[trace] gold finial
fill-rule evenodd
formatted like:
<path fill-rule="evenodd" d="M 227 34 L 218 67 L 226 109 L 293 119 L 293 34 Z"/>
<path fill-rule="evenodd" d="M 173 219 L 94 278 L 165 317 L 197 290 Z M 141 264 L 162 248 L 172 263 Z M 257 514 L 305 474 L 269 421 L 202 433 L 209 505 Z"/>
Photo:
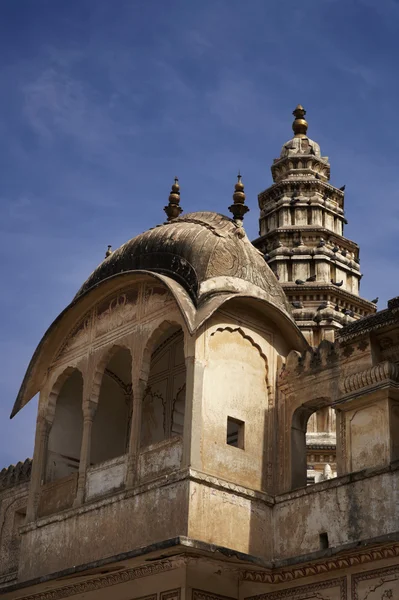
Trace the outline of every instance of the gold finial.
<path fill-rule="evenodd" d="M 244 215 L 250 210 L 245 204 L 245 200 L 246 196 L 244 192 L 244 186 L 242 182 L 242 177 L 239 171 L 237 178 L 237 182 L 235 185 L 235 190 L 233 194 L 233 199 L 234 203 L 229 207 L 230 212 L 232 212 L 234 221 L 242 227 Z"/>
<path fill-rule="evenodd" d="M 182 210 L 179 204 L 180 202 L 180 188 L 177 177 L 175 177 L 174 182 L 172 186 L 170 195 L 169 196 L 169 204 L 163 208 L 167 216 L 167 220 L 170 221 L 175 218 L 176 218 L 181 214 Z"/>
<path fill-rule="evenodd" d="M 108 245 L 107 250 L 105 254 L 105 258 L 107 258 L 113 253 L 112 248 L 112 246 L 110 245 Z"/>
<path fill-rule="evenodd" d="M 299 103 L 293 112 L 295 119 L 292 125 L 292 128 L 296 137 L 306 137 L 308 125 L 307 121 L 305 120 L 306 110 Z"/>

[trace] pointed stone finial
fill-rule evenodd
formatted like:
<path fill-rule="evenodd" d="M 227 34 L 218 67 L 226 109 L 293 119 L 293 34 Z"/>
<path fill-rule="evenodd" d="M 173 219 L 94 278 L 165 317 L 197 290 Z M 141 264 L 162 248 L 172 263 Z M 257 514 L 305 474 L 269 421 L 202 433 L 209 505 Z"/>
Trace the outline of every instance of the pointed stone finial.
<path fill-rule="evenodd" d="M 180 206 L 180 188 L 177 176 L 176 178 L 175 176 L 174 183 L 172 186 L 170 195 L 169 196 L 169 204 L 163 208 L 167 216 L 167 221 L 170 221 L 177 217 L 181 214 L 182 210 Z"/>
<path fill-rule="evenodd" d="M 108 245 L 107 250 L 105 254 L 105 258 L 107 258 L 113 253 L 112 248 L 112 246 L 110 245 Z"/>
<path fill-rule="evenodd" d="M 305 120 L 306 110 L 299 103 L 293 112 L 295 119 L 293 123 L 292 128 L 296 137 L 306 137 L 308 125 L 307 121 Z"/>
<path fill-rule="evenodd" d="M 250 210 L 245 204 L 245 200 L 246 196 L 244 192 L 244 186 L 242 182 L 242 178 L 240 172 L 239 172 L 237 176 L 237 182 L 235 185 L 235 190 L 233 194 L 233 199 L 234 203 L 229 207 L 230 212 L 232 212 L 234 221 L 242 227 L 244 215 Z"/>

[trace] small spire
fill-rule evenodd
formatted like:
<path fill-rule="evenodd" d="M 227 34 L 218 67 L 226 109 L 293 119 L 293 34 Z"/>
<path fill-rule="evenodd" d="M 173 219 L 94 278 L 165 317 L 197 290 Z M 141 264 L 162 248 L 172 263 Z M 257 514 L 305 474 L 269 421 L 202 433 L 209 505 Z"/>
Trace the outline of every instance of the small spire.
<path fill-rule="evenodd" d="M 112 248 L 112 246 L 110 245 L 108 245 L 107 250 L 105 254 L 105 258 L 107 258 L 113 253 Z"/>
<path fill-rule="evenodd" d="M 167 220 L 170 221 L 176 218 L 181 214 L 182 210 L 180 206 L 180 188 L 177 176 L 176 178 L 175 176 L 174 183 L 172 186 L 170 195 L 169 196 L 169 204 L 163 208 L 167 216 Z"/>
<path fill-rule="evenodd" d="M 237 182 L 235 185 L 235 190 L 233 194 L 233 199 L 234 203 L 229 207 L 230 212 L 232 212 L 234 221 L 242 227 L 244 215 L 250 210 L 245 204 L 245 200 L 246 196 L 244 192 L 244 186 L 242 182 L 242 178 L 240 172 L 239 172 L 237 176 Z"/>
<path fill-rule="evenodd" d="M 307 121 L 305 120 L 306 110 L 299 103 L 293 112 L 295 119 L 293 123 L 292 128 L 296 137 L 306 137 L 308 125 Z"/>

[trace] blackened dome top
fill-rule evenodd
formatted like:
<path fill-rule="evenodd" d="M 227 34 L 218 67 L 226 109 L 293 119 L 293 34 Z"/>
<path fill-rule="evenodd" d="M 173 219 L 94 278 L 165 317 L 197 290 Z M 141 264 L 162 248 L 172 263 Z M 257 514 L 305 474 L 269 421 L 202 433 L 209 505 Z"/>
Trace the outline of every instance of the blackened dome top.
<path fill-rule="evenodd" d="M 282 288 L 261 254 L 250 242 L 241 226 L 222 214 L 210 212 L 197 212 L 184 215 L 147 231 L 130 240 L 109 255 L 94 271 L 80 289 L 75 298 L 79 297 L 106 279 L 125 272 L 142 270 L 151 271 L 167 275 L 182 285 L 189 294 L 195 304 L 199 305 L 202 295 L 221 291 L 226 282 L 226 278 L 236 278 L 255 285 L 268 295 L 270 302 L 286 313 L 290 313 L 286 297 Z"/>

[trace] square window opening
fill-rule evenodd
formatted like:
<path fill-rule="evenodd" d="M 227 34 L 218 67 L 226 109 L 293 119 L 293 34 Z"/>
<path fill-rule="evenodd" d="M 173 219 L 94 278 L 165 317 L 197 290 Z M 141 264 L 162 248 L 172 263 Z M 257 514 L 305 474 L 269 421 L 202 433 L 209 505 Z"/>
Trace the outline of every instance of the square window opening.
<path fill-rule="evenodd" d="M 231 446 L 242 449 L 244 449 L 244 427 L 245 423 L 239 420 L 232 417 L 227 417 L 227 426 L 226 443 Z"/>

